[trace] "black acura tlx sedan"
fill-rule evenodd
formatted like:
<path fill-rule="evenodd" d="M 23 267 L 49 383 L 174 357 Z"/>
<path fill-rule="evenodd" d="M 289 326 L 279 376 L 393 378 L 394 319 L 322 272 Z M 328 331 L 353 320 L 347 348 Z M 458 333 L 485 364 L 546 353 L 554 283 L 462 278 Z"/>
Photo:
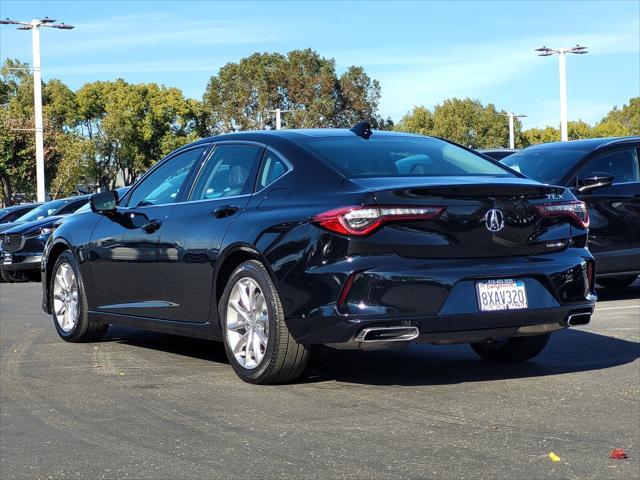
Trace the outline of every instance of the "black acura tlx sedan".
<path fill-rule="evenodd" d="M 52 314 L 57 333 L 70 343 L 97 339 L 112 324 L 223 341 L 232 367 L 243 380 L 254 383 L 290 382 L 303 372 L 314 343 L 340 348 L 385 348 L 415 341 L 431 343 L 469 343 L 482 358 L 501 361 L 523 361 L 541 353 L 552 331 L 589 322 L 595 300 L 593 258 L 586 247 L 588 218 L 585 206 L 567 188 L 543 185 L 466 148 L 435 138 L 370 130 L 365 122 L 350 129 L 287 130 L 235 133 L 202 140 L 175 151 L 148 171 L 122 198 L 110 190 L 91 197 L 92 211 L 70 217 L 50 236 L 42 265 L 44 310 Z"/>

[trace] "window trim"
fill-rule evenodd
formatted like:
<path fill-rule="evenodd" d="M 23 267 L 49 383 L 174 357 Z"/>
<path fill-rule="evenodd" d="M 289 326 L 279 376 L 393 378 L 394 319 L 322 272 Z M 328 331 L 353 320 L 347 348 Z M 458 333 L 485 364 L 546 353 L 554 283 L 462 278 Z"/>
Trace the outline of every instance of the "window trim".
<path fill-rule="evenodd" d="M 140 207 L 128 205 L 133 194 L 148 177 L 154 173 L 156 169 L 180 155 L 196 149 L 203 149 L 201 156 L 197 159 L 191 167 L 185 179 L 184 184 L 188 186 L 192 179 L 192 173 L 195 167 L 202 161 L 202 157 L 207 155 L 207 153 L 211 147 L 211 143 L 202 143 L 184 147 L 171 153 L 159 161 L 140 177 L 118 202 L 118 208 L 128 210 L 140 208 L 160 207 L 164 207 L 177 204 L 186 201 L 183 193 L 175 202 L 153 205 L 147 205 Z M 121 204 L 126 199 L 127 205 Z"/>
<path fill-rule="evenodd" d="M 259 167 L 256 173 L 255 183 L 253 191 L 253 195 L 259 193 L 268 188 L 275 183 L 294 170 L 293 166 L 289 160 L 277 150 L 267 145 L 261 159 Z M 276 155 L 287 166 L 287 170 L 281 175 L 272 181 L 268 184 L 256 191 L 259 185 L 258 180 L 259 182 L 260 171 L 261 173 L 268 151 Z"/>

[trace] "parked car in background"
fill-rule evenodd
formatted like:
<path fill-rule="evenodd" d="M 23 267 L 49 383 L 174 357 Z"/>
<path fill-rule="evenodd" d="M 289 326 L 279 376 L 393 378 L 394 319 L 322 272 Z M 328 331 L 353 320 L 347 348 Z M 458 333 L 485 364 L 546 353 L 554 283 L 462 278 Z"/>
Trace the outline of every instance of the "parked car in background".
<path fill-rule="evenodd" d="M 625 287 L 634 282 L 640 273 L 640 137 L 625 137 L 621 138 L 603 138 L 551 143 L 531 147 L 503 159 L 504 164 L 538 181 L 569 187 L 578 198 L 588 205 L 590 219 L 589 247 L 596 259 L 596 281 L 604 287 L 615 288 Z"/>
<path fill-rule="evenodd" d="M 495 148 L 497 149 L 481 149 L 477 151 L 496 160 L 501 160 L 519 151 L 519 149 Z"/>
<path fill-rule="evenodd" d="M 113 324 L 223 341 L 233 370 L 247 383 L 278 383 L 292 381 L 304 371 L 313 344 L 329 344 L 337 348 L 381 348 L 406 345 L 413 340 L 430 343 L 469 343 L 480 357 L 501 361 L 525 361 L 541 353 L 553 331 L 589 322 L 596 298 L 593 287 L 593 258 L 587 248 L 586 207 L 565 187 L 543 185 L 473 151 L 439 139 L 395 132 L 372 132 L 366 122 L 349 129 L 286 130 L 237 133 L 204 139 L 175 151 L 154 166 L 122 197 L 110 190 L 91 197 L 92 212 L 69 216 L 49 237 L 42 262 L 43 309 L 51 314 L 58 336 L 71 343 L 96 340 Z"/>
<path fill-rule="evenodd" d="M 41 203 L 26 203 L 24 204 L 15 205 L 1 209 L 0 210 L 0 225 L 7 223 L 11 223 L 20 217 L 37 207 L 41 205 Z"/>
<path fill-rule="evenodd" d="M 19 218 L 0 234 L 0 275 L 4 281 L 15 283 L 39 278 L 40 264 L 45 244 L 57 221 L 74 212 L 84 205 L 88 204 L 89 195 L 83 195 L 56 200 L 43 204 Z"/>

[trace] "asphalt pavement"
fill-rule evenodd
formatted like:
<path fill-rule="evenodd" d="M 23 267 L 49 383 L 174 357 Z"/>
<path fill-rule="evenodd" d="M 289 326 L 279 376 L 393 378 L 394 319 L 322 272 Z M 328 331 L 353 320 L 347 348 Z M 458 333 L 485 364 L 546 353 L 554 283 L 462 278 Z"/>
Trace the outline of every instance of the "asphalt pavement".
<path fill-rule="evenodd" d="M 297 478 L 490 478 L 529 479 L 533 478 L 628 479 L 640 476 L 640 281 L 632 287 L 614 292 L 602 290 L 592 324 L 555 334 L 543 354 L 528 363 L 517 365 L 490 364 L 477 358 L 467 345 L 444 346 L 416 345 L 404 350 L 377 352 L 318 350 L 303 381 L 295 385 L 255 386 L 241 382 L 228 365 L 222 344 L 114 327 L 105 341 L 91 344 L 68 344 L 58 338 L 50 318 L 40 310 L 40 284 L 0 284 L 0 479 L 67 478 L 112 479 Z M 607 456 L 613 448 L 624 448 L 629 458 L 615 461 Z M 561 460 L 553 462 L 548 453 L 554 452 Z"/>

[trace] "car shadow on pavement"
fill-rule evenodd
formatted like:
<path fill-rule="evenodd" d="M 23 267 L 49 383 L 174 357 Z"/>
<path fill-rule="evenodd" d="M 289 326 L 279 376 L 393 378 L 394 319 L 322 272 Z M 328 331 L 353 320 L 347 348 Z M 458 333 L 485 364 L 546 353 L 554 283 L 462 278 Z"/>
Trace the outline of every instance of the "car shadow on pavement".
<path fill-rule="evenodd" d="M 116 326 L 110 326 L 107 337 L 102 341 L 109 342 L 118 342 L 136 347 L 155 350 L 205 360 L 221 363 L 228 363 L 224 347 L 222 343 L 201 339 L 139 330 L 132 328 Z"/>
<path fill-rule="evenodd" d="M 440 346 L 424 344 L 415 344 L 403 349 L 378 351 L 338 350 L 320 346 L 315 347 L 309 367 L 299 383 L 337 382 L 373 385 L 440 385 L 470 382 L 536 377 L 599 370 L 626 364 L 640 358 L 640 343 L 580 330 L 566 330 L 553 334 L 545 350 L 536 358 L 525 363 L 509 364 L 488 362 L 477 357 L 468 345 L 452 345 Z M 105 341 L 119 342 L 135 347 L 155 350 L 218 363 L 229 364 L 222 343 L 119 327 L 112 327 Z"/>
<path fill-rule="evenodd" d="M 306 382 L 338 381 L 342 382 L 375 385 L 439 385 L 533 377 L 599 370 L 629 363 L 640 357 L 640 343 L 579 330 L 566 330 L 554 334 L 542 354 L 527 362 L 513 364 L 489 362 L 478 358 L 468 345 L 455 345 L 441 346 L 418 344 L 399 350 L 371 352 L 361 351 L 323 351 L 312 361 L 307 376 Z"/>

